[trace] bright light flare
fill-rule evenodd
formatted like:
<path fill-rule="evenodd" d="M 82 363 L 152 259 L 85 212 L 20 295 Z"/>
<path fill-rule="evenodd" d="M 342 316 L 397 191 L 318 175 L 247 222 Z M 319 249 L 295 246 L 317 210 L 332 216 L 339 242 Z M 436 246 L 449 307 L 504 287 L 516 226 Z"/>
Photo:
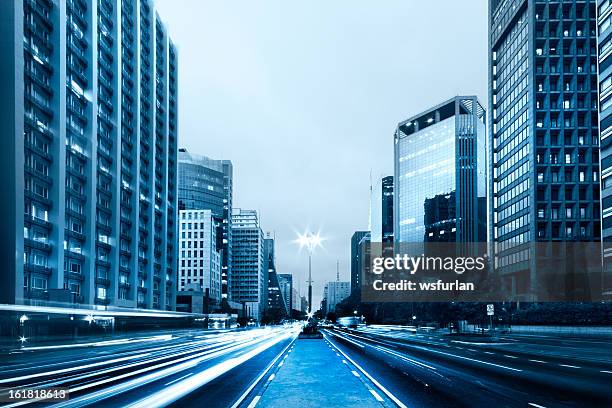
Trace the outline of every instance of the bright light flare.
<path fill-rule="evenodd" d="M 321 236 L 319 232 L 313 233 L 307 231 L 302 234 L 298 233 L 298 238 L 294 242 L 298 244 L 301 250 L 302 248 L 306 248 L 309 252 L 313 252 L 317 247 L 322 247 L 322 243 L 324 239 Z"/>

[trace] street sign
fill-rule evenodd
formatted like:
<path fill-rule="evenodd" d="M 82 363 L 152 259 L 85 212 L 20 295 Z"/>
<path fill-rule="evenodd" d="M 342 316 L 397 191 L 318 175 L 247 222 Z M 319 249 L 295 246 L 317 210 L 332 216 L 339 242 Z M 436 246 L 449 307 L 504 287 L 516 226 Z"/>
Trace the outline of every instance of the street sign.
<path fill-rule="evenodd" d="M 490 316 L 494 315 L 494 305 L 492 304 L 487 304 L 487 315 Z"/>

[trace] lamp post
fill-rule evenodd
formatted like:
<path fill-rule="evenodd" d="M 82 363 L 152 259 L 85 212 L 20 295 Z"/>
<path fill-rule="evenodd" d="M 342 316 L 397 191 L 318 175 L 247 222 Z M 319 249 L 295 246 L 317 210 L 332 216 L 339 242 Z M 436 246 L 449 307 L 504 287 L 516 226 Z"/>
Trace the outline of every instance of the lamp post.
<path fill-rule="evenodd" d="M 305 247 L 308 251 L 308 308 L 307 310 L 309 314 L 312 313 L 312 255 L 315 249 L 319 246 L 321 246 L 322 239 L 318 233 L 314 234 L 307 231 L 303 234 L 298 234 L 298 239 L 295 241 L 300 245 L 300 249 Z"/>

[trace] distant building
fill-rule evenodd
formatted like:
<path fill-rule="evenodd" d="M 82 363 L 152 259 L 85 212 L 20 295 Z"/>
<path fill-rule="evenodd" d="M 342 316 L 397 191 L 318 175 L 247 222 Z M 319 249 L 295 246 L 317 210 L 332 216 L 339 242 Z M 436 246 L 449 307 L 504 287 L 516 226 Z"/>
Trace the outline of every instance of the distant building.
<path fill-rule="evenodd" d="M 271 237 L 271 233 L 267 233 L 264 242 L 264 272 L 266 276 L 264 280 L 266 284 L 264 291 L 266 294 L 266 309 L 273 317 L 284 317 L 289 316 L 289 309 L 285 302 L 285 299 L 281 290 L 279 279 L 276 269 L 275 254 L 275 239 Z"/>
<path fill-rule="evenodd" d="M 486 242 L 486 222 L 487 214 L 486 191 L 486 155 L 485 112 L 475 96 L 457 96 L 398 124 L 395 135 L 394 233 L 396 242 L 415 243 L 431 241 L 468 242 Z"/>
<path fill-rule="evenodd" d="M 293 275 L 289 274 L 277 274 L 279 284 L 279 288 L 282 296 L 284 300 L 284 303 L 287 308 L 287 313 L 291 316 L 291 310 L 295 308 L 293 308 Z"/>
<path fill-rule="evenodd" d="M 371 242 L 378 243 L 393 243 L 393 209 L 394 189 L 393 176 L 386 176 L 377 179 L 372 188 L 370 200 L 371 216 Z"/>
<path fill-rule="evenodd" d="M 232 300 L 244 304 L 248 310 L 249 316 L 259 320 L 265 306 L 264 281 L 264 239 L 263 232 L 260 226 L 258 213 L 254 210 L 245 210 L 237 208 L 232 211 L 232 236 L 233 240 L 231 294 Z"/>
<path fill-rule="evenodd" d="M 217 305 L 221 303 L 221 266 L 220 255 L 216 246 L 216 222 L 210 210 L 179 210 L 180 223 L 179 238 L 179 245 L 180 257 L 178 291 L 184 291 L 188 286 L 193 288 L 194 283 L 204 294 L 208 289 L 210 304 Z"/>
<path fill-rule="evenodd" d="M 362 266 L 361 258 L 361 254 L 362 250 L 360 245 L 365 237 L 369 237 L 370 231 L 356 231 L 351 238 L 351 293 L 355 291 L 359 287 L 360 283 L 360 275 Z"/>
<path fill-rule="evenodd" d="M 38 305 L 60 302 L 69 307 L 89 306 L 175 310 L 177 250 L 177 220 L 178 52 L 151 0 L 117 1 L 37 1 L 1 0 L 0 7 L 2 34 L 0 88 L 0 141 L 0 178 L 4 207 L 0 213 L 1 267 L 0 303 Z"/>
<path fill-rule="evenodd" d="M 308 310 L 308 301 L 306 297 L 307 296 L 299 296 L 298 294 L 299 301 L 298 305 L 299 307 L 299 311 L 302 313 L 306 313 Z"/>
<path fill-rule="evenodd" d="M 233 167 L 230 160 L 216 160 L 190 153 L 184 148 L 180 148 L 178 154 L 178 196 L 179 210 L 191 209 L 200 210 L 210 210 L 217 226 L 216 239 L 216 246 L 221 255 L 222 281 L 222 297 L 228 299 L 231 276 L 232 250 L 232 231 L 231 227 L 232 219 L 231 215 L 233 190 Z"/>
<path fill-rule="evenodd" d="M 351 293 L 351 282 L 346 282 L 335 281 L 326 283 L 324 290 L 324 295 L 326 307 L 326 313 L 331 313 L 335 312 L 337 304 L 338 304 L 343 300 L 349 297 Z"/>

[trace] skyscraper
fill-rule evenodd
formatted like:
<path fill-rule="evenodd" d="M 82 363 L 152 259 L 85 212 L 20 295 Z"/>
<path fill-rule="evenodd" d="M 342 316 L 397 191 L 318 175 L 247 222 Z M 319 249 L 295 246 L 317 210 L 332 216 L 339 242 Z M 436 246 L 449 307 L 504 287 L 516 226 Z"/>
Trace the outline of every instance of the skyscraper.
<path fill-rule="evenodd" d="M 360 244 L 363 238 L 367 236 L 369 237 L 369 231 L 355 231 L 351 238 L 351 294 L 359 287 L 360 279 L 359 279 L 361 271 L 362 264 L 360 260 L 361 256 L 361 246 Z"/>
<path fill-rule="evenodd" d="M 177 198 L 177 52 L 150 0 L 84 0 L 80 1 L 1 1 L 0 8 L 3 43 L 0 82 L 0 98 L 2 150 L 2 174 L 9 211 L 2 211 L 2 241 L 9 247 L 7 256 L 3 256 L 1 303 L 36 304 L 53 301 L 75 304 L 91 304 L 160 309 L 173 309 L 176 278 Z"/>
<path fill-rule="evenodd" d="M 179 249 L 178 290 L 182 291 L 194 284 L 204 293 L 209 292 L 209 299 L 211 305 L 219 305 L 221 301 L 221 264 L 220 255 L 216 246 L 217 225 L 211 210 L 179 210 Z"/>
<path fill-rule="evenodd" d="M 278 318 L 290 315 L 288 305 L 285 304 L 285 299 L 281 291 L 278 274 L 277 275 L 275 256 L 275 238 L 268 232 L 264 241 L 264 272 L 265 276 L 264 280 L 265 288 L 264 286 L 265 302 L 265 309 L 269 312 L 270 316 Z"/>
<path fill-rule="evenodd" d="M 211 211 L 217 225 L 217 239 L 216 248 L 221 252 L 222 270 L 222 297 L 228 299 L 231 276 L 232 244 L 231 214 L 233 189 L 233 167 L 230 160 L 215 160 L 207 157 L 189 153 L 186 148 L 180 148 L 178 154 L 178 189 L 179 209 L 207 209 Z"/>
<path fill-rule="evenodd" d="M 496 243 L 495 269 L 501 274 L 504 286 L 511 287 L 516 299 L 534 300 L 536 275 L 534 247 L 516 248 L 526 242 L 581 241 L 599 241 L 601 236 L 600 216 L 599 147 L 597 88 L 596 1 L 567 1 L 489 0 L 489 114 L 490 206 L 490 240 Z"/>
<path fill-rule="evenodd" d="M 293 302 L 293 275 L 289 274 L 277 274 L 279 285 L 280 291 L 283 297 L 285 305 L 287 309 L 289 316 L 291 316 L 291 310 L 294 309 Z"/>
<path fill-rule="evenodd" d="M 603 257 L 604 269 L 608 274 L 612 269 L 612 231 L 612 176 L 612 137 L 612 89 L 612 31 L 611 27 L 612 17 L 612 4 L 607 0 L 597 0 L 598 12 L 598 52 L 599 58 L 598 62 L 599 82 L 599 109 L 601 179 L 602 225 Z M 612 282 L 604 281 L 603 292 L 609 298 L 612 294 Z"/>
<path fill-rule="evenodd" d="M 371 241 L 378 243 L 393 243 L 393 199 L 394 195 L 393 188 L 393 176 L 386 176 L 377 179 L 372 187 L 370 209 L 371 207 Z"/>
<path fill-rule="evenodd" d="M 398 124 L 395 136 L 394 234 L 396 242 L 414 243 L 435 241 L 462 242 L 486 242 L 486 161 L 485 112 L 475 96 L 458 96 Z"/>
<path fill-rule="evenodd" d="M 232 301 L 244 303 L 247 309 L 248 317 L 260 319 L 265 305 L 264 282 L 264 235 L 259 223 L 258 211 L 235 208 L 232 213 L 232 229 L 233 247 L 231 293 Z"/>

